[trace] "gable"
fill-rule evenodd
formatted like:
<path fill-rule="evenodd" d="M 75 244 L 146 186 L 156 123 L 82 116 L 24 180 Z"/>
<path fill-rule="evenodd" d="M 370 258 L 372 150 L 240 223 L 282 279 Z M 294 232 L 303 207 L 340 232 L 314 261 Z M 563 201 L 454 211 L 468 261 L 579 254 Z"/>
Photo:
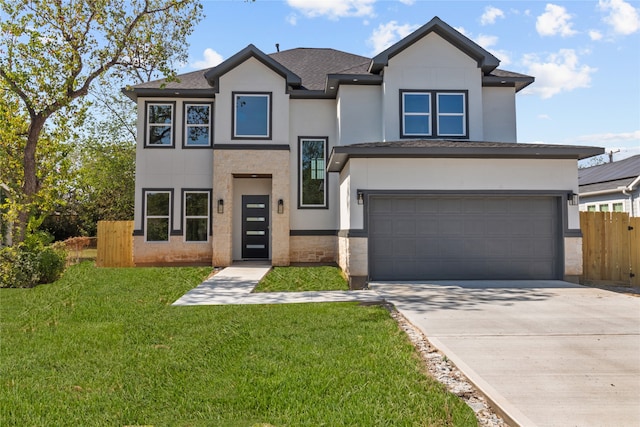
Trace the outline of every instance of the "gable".
<path fill-rule="evenodd" d="M 474 60 L 479 68 L 485 73 L 489 73 L 497 67 L 500 61 L 490 53 L 437 17 L 434 17 L 432 20 L 411 34 L 374 57 L 368 70 L 372 73 L 380 73 L 384 67 L 388 65 L 390 59 L 403 54 L 405 50 L 432 33 L 439 35 L 442 39 L 446 40 L 450 45 Z"/>
<path fill-rule="evenodd" d="M 258 49 L 258 48 L 251 44 L 244 49 L 234 55 L 217 66 L 212 68 L 203 74 L 210 85 L 214 88 L 215 92 L 219 92 L 220 88 L 219 81 L 221 77 L 230 72 L 248 60 L 252 59 L 261 63 L 271 71 L 283 77 L 286 81 L 286 85 L 296 87 L 301 85 L 301 79 L 296 74 Z"/>

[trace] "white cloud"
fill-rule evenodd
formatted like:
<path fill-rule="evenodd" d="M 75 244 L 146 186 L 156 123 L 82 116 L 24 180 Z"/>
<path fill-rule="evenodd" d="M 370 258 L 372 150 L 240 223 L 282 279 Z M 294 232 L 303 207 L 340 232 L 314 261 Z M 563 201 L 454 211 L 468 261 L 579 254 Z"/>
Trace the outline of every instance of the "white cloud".
<path fill-rule="evenodd" d="M 402 3 L 406 5 L 413 5 L 415 2 L 415 0 L 399 0 L 401 4 Z"/>
<path fill-rule="evenodd" d="M 590 30 L 589 32 L 589 36 L 591 40 L 596 41 L 601 40 L 603 37 L 602 33 L 596 30 Z"/>
<path fill-rule="evenodd" d="M 210 68 L 219 65 L 223 61 L 223 57 L 217 52 L 210 48 L 206 48 L 203 53 L 203 60 L 199 60 L 194 62 L 190 64 L 193 68 L 197 69 L 201 69 Z"/>
<path fill-rule="evenodd" d="M 563 37 L 570 36 L 576 34 L 576 31 L 572 29 L 571 16 L 564 7 L 552 4 L 546 4 L 545 12 L 536 19 L 536 31 L 542 36 L 551 36 L 559 34 Z"/>
<path fill-rule="evenodd" d="M 613 142 L 640 141 L 640 130 L 629 132 L 617 132 L 619 133 L 612 132 L 596 134 L 583 135 L 575 138 L 575 142 L 588 143 L 609 144 Z"/>
<path fill-rule="evenodd" d="M 294 13 L 290 14 L 285 18 L 285 19 L 290 25 L 295 26 L 297 25 L 297 15 Z"/>
<path fill-rule="evenodd" d="M 591 80 L 591 76 L 597 69 L 584 65 L 580 65 L 578 56 L 573 49 L 561 49 L 557 53 L 553 53 L 543 60 L 536 54 L 528 54 L 523 57 L 523 63 L 528 69 L 526 73 L 533 76 L 537 79 L 534 84 L 526 88 L 522 93 L 537 94 L 546 99 L 562 92 L 567 92 L 576 89 L 590 87 Z"/>
<path fill-rule="evenodd" d="M 625 35 L 632 34 L 640 30 L 640 15 L 637 9 L 623 0 L 599 0 L 598 7 L 600 10 L 610 13 L 603 20 L 612 27 L 615 33 Z"/>
<path fill-rule="evenodd" d="M 420 25 L 414 25 L 408 24 L 400 25 L 395 21 L 391 21 L 386 24 L 380 24 L 373 32 L 368 41 L 369 44 L 373 46 L 373 54 L 377 54 L 390 46 L 397 41 L 407 36 L 417 29 Z"/>
<path fill-rule="evenodd" d="M 482 25 L 494 24 L 497 18 L 504 18 L 505 16 L 502 10 L 492 6 L 486 6 L 485 10 L 480 19 L 481 26 Z"/>
<path fill-rule="evenodd" d="M 544 120 L 549 120 L 552 118 L 547 114 L 540 114 L 536 117 L 539 119 Z"/>
<path fill-rule="evenodd" d="M 498 41 L 498 37 L 489 35 L 479 34 L 474 40 L 477 44 L 486 49 L 487 48 L 495 45 Z"/>
<path fill-rule="evenodd" d="M 335 19 L 354 16 L 358 17 L 365 16 L 374 16 L 373 6 L 376 0 L 287 0 L 287 4 L 291 7 L 299 11 L 304 15 L 311 18 L 321 16 L 325 16 L 331 19 Z"/>

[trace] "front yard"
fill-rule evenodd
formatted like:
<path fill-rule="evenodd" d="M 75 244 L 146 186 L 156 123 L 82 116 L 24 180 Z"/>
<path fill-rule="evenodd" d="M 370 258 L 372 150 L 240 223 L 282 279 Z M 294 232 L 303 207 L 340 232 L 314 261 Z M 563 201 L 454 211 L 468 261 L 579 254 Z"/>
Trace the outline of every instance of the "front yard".
<path fill-rule="evenodd" d="M 269 425 L 278 426 L 405 425 L 428 426 L 477 424 L 473 411 L 455 396 L 446 392 L 442 385 L 428 377 L 411 344 L 384 308 L 346 303 L 255 306 L 222 306 L 170 307 L 171 303 L 202 280 L 211 269 L 181 268 L 98 269 L 88 262 L 70 268 L 59 282 L 30 289 L 0 289 L 0 425 L 112 426 L 117 425 L 238 426 Z"/>

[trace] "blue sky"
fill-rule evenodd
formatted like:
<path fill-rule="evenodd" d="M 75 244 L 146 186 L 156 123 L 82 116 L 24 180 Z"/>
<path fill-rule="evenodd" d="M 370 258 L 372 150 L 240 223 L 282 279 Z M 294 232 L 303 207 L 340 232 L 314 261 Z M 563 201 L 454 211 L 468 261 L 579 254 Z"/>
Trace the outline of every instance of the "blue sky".
<path fill-rule="evenodd" d="M 477 1 L 377 0 L 258 0 L 252 3 L 241 0 L 204 0 L 205 18 L 190 38 L 189 60 L 179 72 L 185 72 L 216 65 L 251 43 L 266 53 L 273 53 L 277 42 L 282 50 L 300 47 L 326 47 L 370 57 L 394 43 L 436 15 L 491 52 L 501 60 L 500 68 L 535 76 L 537 81 L 517 95 L 518 141 L 526 143 L 574 144 L 600 146 L 614 152 L 614 161 L 640 153 L 640 1 L 609 0 L 591 1 Z"/>

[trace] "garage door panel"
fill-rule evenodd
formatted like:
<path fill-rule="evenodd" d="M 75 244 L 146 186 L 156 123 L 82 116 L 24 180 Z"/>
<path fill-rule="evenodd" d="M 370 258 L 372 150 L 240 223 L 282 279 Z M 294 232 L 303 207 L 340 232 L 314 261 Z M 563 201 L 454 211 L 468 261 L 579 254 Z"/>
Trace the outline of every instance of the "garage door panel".
<path fill-rule="evenodd" d="M 452 196 L 418 196 L 412 197 L 374 196 L 369 207 L 370 274 L 373 279 L 383 278 L 403 280 L 428 279 L 559 279 L 560 234 L 557 201 L 552 197 Z"/>
<path fill-rule="evenodd" d="M 399 220 L 394 222 L 393 227 L 393 233 L 396 235 L 409 235 L 413 236 L 416 232 L 416 221 L 415 216 L 411 217 L 407 217 L 399 218 Z"/>

